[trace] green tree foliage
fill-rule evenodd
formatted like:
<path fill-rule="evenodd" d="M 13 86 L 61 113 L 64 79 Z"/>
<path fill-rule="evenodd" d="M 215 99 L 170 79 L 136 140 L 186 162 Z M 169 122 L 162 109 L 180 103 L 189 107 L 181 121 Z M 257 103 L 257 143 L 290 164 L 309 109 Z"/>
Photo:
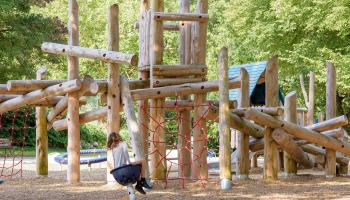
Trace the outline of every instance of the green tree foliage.
<path fill-rule="evenodd" d="M 238 63 L 250 62 L 259 60 L 266 59 L 273 54 L 279 55 L 280 65 L 280 77 L 284 91 L 289 91 L 299 89 L 298 75 L 301 73 L 307 74 L 312 69 L 316 74 L 316 98 L 318 111 L 324 110 L 325 104 L 325 64 L 326 60 L 332 61 L 337 66 L 337 91 L 340 101 L 338 106 L 340 114 L 348 112 L 349 92 L 350 82 L 349 69 L 350 59 L 349 55 L 350 39 L 349 35 L 350 1 L 346 0 L 341 1 L 323 0 L 302 1 L 294 0 L 233 0 L 229 1 L 221 0 L 216 3 L 228 6 L 222 12 L 224 17 L 220 26 L 226 29 L 219 37 L 229 45 L 232 60 Z"/>
<path fill-rule="evenodd" d="M 62 33 L 66 31 L 62 26 L 59 19 L 43 17 L 42 15 L 30 13 L 31 6 L 44 6 L 51 0 L 1 0 L 0 3 L 0 60 L 0 81 L 3 82 L 10 79 L 15 79 L 34 78 L 35 70 L 39 65 L 51 62 L 55 62 L 55 60 L 50 60 L 48 56 L 45 56 L 41 53 L 40 46 L 43 40 L 48 40 L 48 39 L 56 41 L 61 39 Z"/>

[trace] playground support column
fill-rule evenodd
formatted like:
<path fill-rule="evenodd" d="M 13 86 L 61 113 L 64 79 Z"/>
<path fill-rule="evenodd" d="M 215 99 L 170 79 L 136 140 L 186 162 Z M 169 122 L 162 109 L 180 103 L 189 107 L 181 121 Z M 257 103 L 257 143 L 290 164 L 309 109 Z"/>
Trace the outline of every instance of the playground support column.
<path fill-rule="evenodd" d="M 148 65 L 149 63 L 149 22 L 148 20 L 149 0 L 140 0 L 140 17 L 139 22 L 140 26 L 139 31 L 139 60 L 138 69 L 142 68 L 144 65 Z M 150 122 L 149 115 L 149 100 L 145 99 L 138 102 L 138 109 L 139 127 L 140 133 L 143 137 L 143 143 L 145 155 L 145 160 L 148 160 L 148 152 L 149 122 Z M 144 81 L 149 80 L 149 71 L 138 71 L 138 78 Z M 150 177 L 149 167 L 145 171 L 145 177 L 148 181 Z"/>
<path fill-rule="evenodd" d="M 264 154 L 265 158 L 264 165 L 264 179 L 269 180 L 276 180 L 278 175 L 278 151 L 276 142 L 273 140 L 272 135 L 273 129 L 270 127 L 265 127 L 264 148 Z M 266 90 L 265 95 L 266 93 L 265 102 L 267 107 L 276 107 L 279 105 L 278 94 L 278 60 L 276 56 L 275 56 L 268 60 L 268 65 L 266 69 L 265 78 Z"/>
<path fill-rule="evenodd" d="M 284 120 L 293 123 L 297 124 L 297 95 L 295 91 L 288 93 L 285 98 L 285 99 Z M 295 160 L 291 157 L 292 156 L 285 151 L 284 152 L 284 160 L 283 158 L 284 164 L 284 175 L 287 177 L 291 176 L 295 176 L 297 173 L 297 164 Z"/>
<path fill-rule="evenodd" d="M 219 113 L 219 141 L 220 173 L 221 189 L 228 190 L 232 188 L 231 162 L 231 157 L 230 134 L 230 127 L 229 125 L 230 121 L 229 114 L 230 110 L 229 108 L 229 104 L 228 73 L 228 55 L 227 48 L 223 47 L 220 51 L 218 60 L 219 70 L 219 93 L 220 97 L 219 102 L 220 100 Z"/>
<path fill-rule="evenodd" d="M 198 105 L 201 105 L 206 102 L 207 93 L 200 94 L 194 95 L 194 100 L 196 107 L 194 111 L 194 121 L 199 123 L 194 127 L 193 140 L 198 142 L 193 143 L 193 155 L 195 155 L 193 158 L 193 164 L 192 177 L 199 179 L 208 179 L 207 150 L 207 129 L 206 120 L 201 118 L 202 116 Z M 194 27 L 193 39 L 192 58 L 193 64 L 206 64 L 206 52 L 207 30 L 207 21 L 202 22 L 195 22 L 193 27 Z M 197 14 L 208 14 L 208 0 L 199 0 L 197 6 Z M 193 171 L 196 170 L 196 172 Z"/>
<path fill-rule="evenodd" d="M 152 99 L 150 102 L 151 107 L 150 111 L 150 115 L 152 119 L 150 123 L 150 130 L 152 130 L 150 138 L 152 139 L 151 146 L 151 152 L 153 152 L 150 157 L 151 157 L 151 169 L 153 169 L 152 175 L 152 179 L 162 180 L 166 178 L 166 173 L 167 169 L 165 155 L 166 157 L 166 149 L 164 128 L 157 123 L 163 122 L 165 116 L 164 109 L 160 109 L 165 100 L 162 98 L 160 99 Z M 162 64 L 163 60 L 163 51 L 164 47 L 163 34 L 163 22 L 158 20 L 154 20 L 153 13 L 156 12 L 163 12 L 164 8 L 164 4 L 163 0 L 151 0 L 151 6 L 152 16 L 150 20 L 151 25 L 150 30 L 150 47 L 149 51 L 150 57 L 151 75 L 150 73 L 151 83 L 153 83 L 153 78 L 155 78 L 152 73 L 154 65 Z M 153 84 L 150 85 L 153 87 Z"/>
<path fill-rule="evenodd" d="M 114 132 L 118 133 L 120 129 L 120 114 L 119 116 L 120 108 L 120 90 L 119 86 L 120 80 L 120 73 L 119 64 L 115 63 L 109 63 L 108 66 L 107 91 L 107 139 L 110 133 Z M 113 51 L 119 51 L 119 8 L 117 4 L 113 4 L 115 5 L 110 6 L 108 14 L 108 50 Z M 115 182 L 113 176 L 109 173 L 112 169 L 107 166 L 107 183 L 112 182 L 111 183 Z"/>
<path fill-rule="evenodd" d="M 242 180 L 248 179 L 249 171 L 249 166 L 250 162 L 249 157 L 249 134 L 241 132 L 238 135 L 238 147 L 237 168 L 237 179 Z M 241 82 L 241 86 L 238 100 L 239 108 L 246 108 L 250 107 L 249 83 L 249 75 L 247 71 L 243 68 L 241 68 L 240 75 Z"/>
<path fill-rule="evenodd" d="M 328 62 L 326 64 L 326 75 L 327 79 L 326 84 L 326 120 L 336 117 L 336 71 L 335 67 L 332 63 Z M 336 175 L 336 151 L 332 149 L 326 149 L 326 157 L 325 172 L 326 178 L 334 178 Z"/>
<path fill-rule="evenodd" d="M 76 183 L 80 182 L 80 135 L 79 112 L 79 92 L 74 92 L 68 93 L 68 111 L 67 115 L 68 127 L 68 145 L 67 149 L 68 155 L 68 160 L 67 177 L 68 183 Z M 78 4 L 76 0 L 69 0 L 69 11 L 68 34 L 69 32 L 68 44 L 72 46 L 79 46 L 79 29 Z M 75 79 L 79 79 L 79 61 L 78 57 L 68 56 L 68 79 L 71 80 Z"/>
<path fill-rule="evenodd" d="M 315 94 L 315 76 L 314 72 L 310 71 L 309 76 L 309 95 L 308 106 L 307 119 L 308 123 L 306 124 L 310 125 L 314 124 L 314 110 L 315 102 L 314 98 Z"/>
<path fill-rule="evenodd" d="M 36 107 L 36 169 L 37 175 L 46 176 L 48 175 L 48 143 L 47 122 L 46 116 L 47 114 L 47 107 Z M 37 80 L 41 80 L 46 79 L 46 74 L 47 70 L 45 67 L 41 67 L 37 72 Z"/>
<path fill-rule="evenodd" d="M 191 178 L 191 141 L 191 110 L 184 110 L 180 111 L 181 121 L 179 125 L 178 150 L 178 158 L 180 163 L 179 168 L 180 176 L 182 177 Z M 185 22 L 180 22 L 180 49 L 179 47 L 180 61 L 181 65 L 190 64 L 191 60 L 191 23 Z M 190 13 L 190 0 L 179 0 L 179 13 Z M 187 95 L 188 96 L 180 96 L 181 100 L 189 100 L 191 96 Z"/>

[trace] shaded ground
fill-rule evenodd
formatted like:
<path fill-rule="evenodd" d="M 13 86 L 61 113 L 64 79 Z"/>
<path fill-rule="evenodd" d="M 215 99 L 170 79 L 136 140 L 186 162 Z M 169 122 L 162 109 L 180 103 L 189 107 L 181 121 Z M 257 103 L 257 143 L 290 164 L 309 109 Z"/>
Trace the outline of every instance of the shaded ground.
<path fill-rule="evenodd" d="M 287 179 L 282 178 L 278 181 L 274 182 L 268 182 L 262 181 L 261 172 L 260 168 L 251 169 L 252 175 L 251 180 L 240 182 L 234 181 L 234 186 L 232 190 L 225 192 L 219 190 L 218 177 L 213 175 L 205 188 L 201 183 L 193 183 L 187 184 L 185 189 L 182 189 L 177 181 L 170 182 L 168 188 L 164 189 L 163 184 L 156 185 L 154 189 L 145 196 L 138 195 L 138 199 L 167 199 L 165 200 L 180 199 L 186 200 L 191 199 L 350 199 L 350 177 L 340 177 L 330 180 L 325 179 L 321 171 L 302 170 L 299 176 Z M 105 185 L 105 170 L 96 164 L 90 171 L 86 167 L 82 167 L 82 183 L 75 185 L 70 185 L 66 184 L 66 172 L 63 167 L 62 172 L 59 166 L 53 169 L 47 178 L 36 177 L 33 165 L 27 160 L 24 165 L 25 169 L 22 178 L 7 180 L 5 184 L 0 185 L 0 199 L 52 199 L 56 200 L 65 199 L 82 199 L 86 200 L 91 199 L 95 200 L 106 199 L 128 199 L 126 189 Z"/>

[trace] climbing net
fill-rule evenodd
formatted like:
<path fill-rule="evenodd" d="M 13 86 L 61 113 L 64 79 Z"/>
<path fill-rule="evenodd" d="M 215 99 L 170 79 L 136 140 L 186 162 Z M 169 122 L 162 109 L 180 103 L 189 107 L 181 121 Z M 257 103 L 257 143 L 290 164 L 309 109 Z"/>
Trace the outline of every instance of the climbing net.
<path fill-rule="evenodd" d="M 155 180 L 163 181 L 166 188 L 169 181 L 177 180 L 180 186 L 184 188 L 186 182 L 199 181 L 204 187 L 207 181 L 208 166 L 207 161 L 207 154 L 208 150 L 207 141 L 207 134 L 201 134 L 198 136 L 194 136 L 194 130 L 200 128 L 202 123 L 205 123 L 205 116 L 212 105 L 211 103 L 207 103 L 198 105 L 181 105 L 177 98 L 171 105 L 151 106 L 148 108 L 142 107 L 142 111 L 148 115 L 150 122 L 154 126 L 147 126 L 146 124 L 142 124 L 148 131 L 150 134 L 148 137 L 148 144 L 150 148 L 148 152 L 148 157 L 151 162 L 150 167 L 150 176 Z M 195 119 L 189 115 L 184 114 L 183 109 L 194 110 L 201 107 L 202 113 Z M 162 115 L 166 117 L 158 117 L 150 114 L 150 110 L 154 109 L 166 110 Z M 181 130 L 181 124 L 190 122 L 190 129 Z M 183 156 L 188 158 L 186 159 L 180 158 Z"/>
<path fill-rule="evenodd" d="M 34 119 L 34 113 L 32 108 L 26 108 L 19 110 L 0 114 L 0 158 L 2 161 L 0 159 L 0 178 L 13 178 L 17 176 L 22 177 L 23 172 L 22 168 L 23 162 L 23 152 L 25 144 L 27 131 L 31 129 L 36 129 L 30 125 L 36 122 L 30 122 L 29 118 L 30 119 Z"/>

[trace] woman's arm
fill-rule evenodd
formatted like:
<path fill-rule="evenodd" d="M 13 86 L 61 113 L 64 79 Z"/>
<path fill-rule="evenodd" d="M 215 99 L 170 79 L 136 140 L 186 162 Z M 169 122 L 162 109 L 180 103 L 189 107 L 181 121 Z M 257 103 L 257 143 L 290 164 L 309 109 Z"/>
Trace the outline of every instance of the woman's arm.
<path fill-rule="evenodd" d="M 107 169 L 109 169 L 109 171 L 113 170 L 114 168 L 113 155 L 112 150 L 108 150 L 107 153 Z"/>

